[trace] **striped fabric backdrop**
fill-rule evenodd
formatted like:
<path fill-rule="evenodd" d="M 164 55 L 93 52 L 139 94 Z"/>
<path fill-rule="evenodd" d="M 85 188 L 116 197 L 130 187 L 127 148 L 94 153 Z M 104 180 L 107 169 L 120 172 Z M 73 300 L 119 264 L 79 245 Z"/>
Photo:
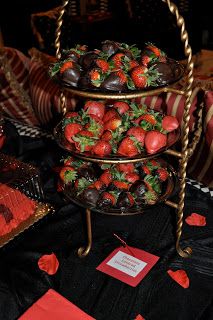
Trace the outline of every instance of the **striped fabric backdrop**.
<path fill-rule="evenodd" d="M 0 106 L 3 110 L 4 114 L 10 117 L 31 125 L 39 125 L 39 121 L 38 121 L 32 108 L 31 101 L 28 103 L 23 103 L 19 96 L 17 96 L 17 92 L 14 91 L 9 83 L 6 78 L 0 60 Z M 28 75 L 29 73 L 29 69 L 30 59 L 23 54 L 19 51 L 11 48 L 4 48 L 3 54 L 5 54 L 10 67 L 14 75 L 18 85 L 24 91 L 27 96 L 29 95 L 29 79 Z"/>

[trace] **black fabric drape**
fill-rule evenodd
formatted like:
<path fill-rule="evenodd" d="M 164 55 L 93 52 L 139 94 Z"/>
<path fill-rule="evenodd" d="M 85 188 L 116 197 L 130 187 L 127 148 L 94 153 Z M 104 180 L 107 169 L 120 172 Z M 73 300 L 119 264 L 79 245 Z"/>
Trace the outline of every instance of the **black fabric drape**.
<path fill-rule="evenodd" d="M 206 217 L 207 223 L 206 227 L 194 227 L 184 224 L 181 246 L 191 245 L 194 254 L 189 259 L 183 259 L 177 255 L 175 248 L 175 211 L 171 208 L 164 205 L 159 205 L 142 214 L 129 217 L 106 216 L 96 213 L 92 213 L 93 241 L 92 250 L 88 256 L 82 259 L 77 256 L 76 249 L 85 242 L 85 229 L 84 210 L 71 203 L 67 203 L 56 190 L 57 175 L 52 168 L 59 165 L 63 152 L 52 140 L 24 137 L 19 136 L 14 127 L 7 121 L 6 130 L 8 137 L 2 152 L 12 155 L 25 162 L 30 162 L 40 169 L 46 201 L 54 205 L 56 209 L 55 213 L 46 217 L 0 250 L 0 320 L 12 320 L 16 319 L 51 287 L 98 320 L 133 320 L 139 313 L 147 320 L 196 320 L 213 320 L 213 202 L 211 198 L 193 187 L 187 185 L 184 217 L 194 212 L 200 213 Z M 96 270 L 97 265 L 114 249 L 121 245 L 112 233 L 119 234 L 128 244 L 160 256 L 160 260 L 135 289 Z M 42 254 L 48 254 L 55 253 L 60 263 L 59 269 L 55 275 L 51 276 L 40 270 L 37 263 Z M 190 280 L 190 285 L 188 289 L 184 289 L 169 277 L 167 273 L 168 269 L 184 269 L 187 273 Z"/>

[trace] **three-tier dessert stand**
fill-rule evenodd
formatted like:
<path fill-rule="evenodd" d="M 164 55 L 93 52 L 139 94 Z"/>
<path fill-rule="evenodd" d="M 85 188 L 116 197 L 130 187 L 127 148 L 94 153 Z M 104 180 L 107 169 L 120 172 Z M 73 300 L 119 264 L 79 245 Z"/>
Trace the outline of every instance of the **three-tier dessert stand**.
<path fill-rule="evenodd" d="M 94 92 L 82 91 L 75 88 L 61 88 L 61 108 L 64 115 L 66 112 L 65 95 L 64 90 L 71 92 L 74 96 L 78 96 L 83 98 L 106 99 L 111 99 L 115 100 L 122 99 L 130 99 L 141 98 L 147 96 L 163 95 L 165 99 L 165 95 L 170 92 L 181 95 L 185 97 L 185 101 L 181 132 L 181 151 L 177 151 L 172 148 L 164 150 L 165 154 L 177 157 L 179 160 L 179 173 L 178 177 L 179 181 L 179 186 L 178 203 L 165 199 L 164 203 L 176 210 L 177 217 L 176 230 L 176 250 L 181 257 L 189 257 L 192 253 L 192 249 L 188 247 L 182 249 L 180 245 L 180 240 L 182 232 L 185 195 L 186 181 L 186 171 L 188 160 L 193 153 L 201 135 L 202 127 L 202 103 L 197 113 L 198 114 L 196 127 L 193 133 L 193 137 L 189 143 L 189 124 L 190 116 L 189 111 L 191 106 L 193 78 L 193 71 L 192 50 L 189 44 L 188 34 L 185 27 L 185 22 L 183 17 L 179 13 L 177 6 L 169 0 L 160 0 L 167 5 L 169 10 L 176 18 L 177 27 L 180 29 L 181 40 L 184 46 L 184 52 L 187 62 L 185 70 L 185 84 L 182 89 L 178 89 L 172 86 L 168 86 L 146 91 L 137 91 L 125 93 L 118 93 Z M 91 212 L 91 208 L 86 208 L 87 240 L 87 246 L 79 248 L 78 253 L 79 257 L 84 257 L 90 252 L 92 245 L 92 235 Z M 63 23 L 63 15 L 70 0 L 63 0 L 57 23 L 55 44 L 56 52 L 56 56 L 59 60 L 61 56 L 60 49 L 60 43 L 61 27 Z M 146 158 L 138 158 L 133 160 L 127 159 L 99 159 L 92 157 L 86 157 L 82 154 L 78 154 L 77 157 L 87 161 L 103 163 L 120 163 L 139 162 L 144 160 Z M 154 154 L 153 158 L 157 156 Z"/>

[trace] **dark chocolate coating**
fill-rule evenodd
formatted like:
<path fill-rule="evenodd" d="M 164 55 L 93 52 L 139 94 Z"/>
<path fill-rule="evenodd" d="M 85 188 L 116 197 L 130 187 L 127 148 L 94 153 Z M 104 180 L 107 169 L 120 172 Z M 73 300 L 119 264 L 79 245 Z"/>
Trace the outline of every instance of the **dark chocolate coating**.
<path fill-rule="evenodd" d="M 84 200 L 89 203 L 93 205 L 96 205 L 97 202 L 99 197 L 99 191 L 97 189 L 93 188 L 87 188 L 87 189 L 83 191 L 82 195 L 81 195 Z"/>
<path fill-rule="evenodd" d="M 77 87 L 79 78 L 80 78 L 80 72 L 79 68 L 75 67 L 73 68 L 71 68 L 64 71 L 61 75 L 61 79 L 63 82 L 64 83 L 70 86 Z"/>
<path fill-rule="evenodd" d="M 113 41 L 107 40 L 105 41 L 103 41 L 102 44 L 102 51 L 106 53 L 109 57 L 117 52 L 119 48 L 117 43 Z"/>
<path fill-rule="evenodd" d="M 92 167 L 82 167 L 78 169 L 78 174 L 82 177 L 86 178 L 88 181 L 92 182 L 97 178 L 98 178 L 95 171 Z"/>
<path fill-rule="evenodd" d="M 127 90 L 126 84 L 122 84 L 120 78 L 115 73 L 111 73 L 101 84 L 100 88 L 104 89 L 105 90 L 112 91 L 116 91 L 120 92 L 126 90 Z"/>
<path fill-rule="evenodd" d="M 91 67 L 95 66 L 95 62 L 96 60 L 99 56 L 95 52 L 91 51 L 90 51 L 86 53 L 79 58 L 79 64 L 81 65 L 84 70 L 90 69 Z"/>
<path fill-rule="evenodd" d="M 121 192 L 118 198 L 116 206 L 123 211 L 124 211 L 132 206 L 130 202 L 128 197 L 128 193 L 126 192 Z"/>

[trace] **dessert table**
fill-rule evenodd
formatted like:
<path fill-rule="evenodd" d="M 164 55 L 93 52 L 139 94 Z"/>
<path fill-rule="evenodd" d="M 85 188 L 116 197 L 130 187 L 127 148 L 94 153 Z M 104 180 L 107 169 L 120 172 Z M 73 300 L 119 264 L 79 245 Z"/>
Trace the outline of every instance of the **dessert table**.
<path fill-rule="evenodd" d="M 192 180 L 188 180 L 186 192 L 183 233 L 181 240 L 181 246 L 190 246 L 194 252 L 190 258 L 180 258 L 175 249 L 175 216 L 174 209 L 161 204 L 150 209 L 141 215 L 120 217 L 116 216 L 107 216 L 92 212 L 93 236 L 93 246 L 89 255 L 82 259 L 77 256 L 77 249 L 85 242 L 84 221 L 84 210 L 77 206 L 64 200 L 62 194 L 57 191 L 57 174 L 63 152 L 51 137 L 38 130 L 31 131 L 6 119 L 6 143 L 1 151 L 6 154 L 11 155 L 24 162 L 30 163 L 39 168 L 41 175 L 43 188 L 46 201 L 55 207 L 55 213 L 46 217 L 2 248 L 0 252 L 0 310 L 1 318 L 5 320 L 16 320 L 37 300 L 50 289 L 53 289 L 91 316 L 98 320 L 105 319 L 109 320 L 158 319 L 188 320 L 201 319 L 210 320 L 213 316 L 213 219 L 212 211 L 213 203 L 211 191 L 198 184 L 199 188 L 194 186 Z M 120 246 L 120 242 L 113 236 L 114 232 L 129 245 L 145 250 L 160 257 L 158 262 L 141 282 L 134 288 L 95 269 L 114 249 Z M 41 270 L 38 266 L 38 261 L 41 257 L 53 253 L 57 256 L 59 267 L 56 273 L 51 275 Z M 189 281 L 189 286 L 184 288 L 169 276 L 167 270 L 184 270 L 187 274 Z M 202 226 L 193 226 L 185 222 L 186 217 L 195 212 L 205 217 L 207 223 Z"/>

